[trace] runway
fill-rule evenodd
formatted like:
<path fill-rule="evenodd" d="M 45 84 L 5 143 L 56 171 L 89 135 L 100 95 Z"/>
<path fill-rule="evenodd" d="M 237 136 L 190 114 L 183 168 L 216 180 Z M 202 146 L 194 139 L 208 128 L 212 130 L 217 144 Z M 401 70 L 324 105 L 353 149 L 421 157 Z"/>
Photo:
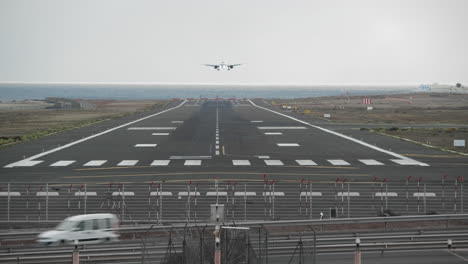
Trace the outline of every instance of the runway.
<path fill-rule="evenodd" d="M 188 173 L 183 178 L 190 179 L 190 172 L 221 172 L 219 176 L 240 177 L 244 172 L 259 173 L 284 173 L 299 172 L 311 175 L 306 178 L 313 180 L 329 179 L 326 174 L 341 175 L 350 174 L 361 175 L 346 177 L 351 180 L 363 176 L 384 178 L 394 180 L 417 174 L 428 179 L 440 179 L 441 175 L 461 172 L 467 167 L 467 158 L 427 149 L 425 156 L 418 151 L 416 156 L 399 154 L 398 146 L 402 146 L 403 154 L 408 154 L 413 144 L 379 136 L 380 143 L 367 142 L 365 138 L 358 138 L 301 120 L 285 112 L 270 108 L 260 100 L 179 100 L 171 103 L 164 109 L 102 124 L 98 131 L 88 128 L 55 135 L 33 142 L 28 142 L 1 150 L 2 156 L 0 173 L 3 181 L 44 181 L 57 182 L 73 180 L 78 182 L 81 175 L 87 181 L 95 181 L 104 175 L 104 181 L 110 181 L 107 175 L 114 175 L 117 181 L 147 181 L 152 179 L 139 174 L 154 174 L 158 181 L 164 173 Z M 394 148 L 385 148 L 395 140 Z"/>

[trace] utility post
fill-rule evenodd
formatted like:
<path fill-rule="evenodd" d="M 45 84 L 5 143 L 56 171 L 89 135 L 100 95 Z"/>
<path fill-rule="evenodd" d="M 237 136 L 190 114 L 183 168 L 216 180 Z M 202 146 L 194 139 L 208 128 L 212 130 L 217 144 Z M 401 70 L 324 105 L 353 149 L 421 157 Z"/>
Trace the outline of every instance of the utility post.
<path fill-rule="evenodd" d="M 214 204 L 215 205 L 211 205 L 211 221 L 215 223 L 215 230 L 213 233 L 215 237 L 214 259 L 214 263 L 217 264 L 221 264 L 221 240 L 220 233 L 221 229 L 220 227 L 221 225 L 224 221 L 224 205 Z"/>

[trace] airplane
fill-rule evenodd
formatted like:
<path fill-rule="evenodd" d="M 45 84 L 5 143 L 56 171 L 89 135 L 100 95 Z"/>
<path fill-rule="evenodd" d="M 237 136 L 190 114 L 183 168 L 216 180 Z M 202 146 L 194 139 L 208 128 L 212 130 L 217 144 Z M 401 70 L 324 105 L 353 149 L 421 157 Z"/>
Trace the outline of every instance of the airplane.
<path fill-rule="evenodd" d="M 243 65 L 241 64 L 228 64 L 224 61 L 219 64 L 211 65 L 213 64 L 203 64 L 203 65 L 212 67 L 216 70 L 219 71 L 220 69 L 225 70 L 230 70 L 237 66 Z"/>

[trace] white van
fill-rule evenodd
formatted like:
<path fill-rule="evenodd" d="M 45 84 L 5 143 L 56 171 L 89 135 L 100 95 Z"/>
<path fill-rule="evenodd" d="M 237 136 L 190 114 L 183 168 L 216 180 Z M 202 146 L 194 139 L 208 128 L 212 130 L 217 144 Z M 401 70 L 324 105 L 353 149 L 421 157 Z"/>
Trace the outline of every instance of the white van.
<path fill-rule="evenodd" d="M 118 239 L 118 235 L 114 232 L 118 230 L 118 220 L 116 216 L 112 214 L 89 214 L 85 215 L 80 215 L 69 217 L 63 221 L 53 230 L 44 232 L 38 235 L 37 241 L 42 244 L 50 245 L 55 244 L 78 244 L 96 243 L 108 241 L 114 241 Z"/>

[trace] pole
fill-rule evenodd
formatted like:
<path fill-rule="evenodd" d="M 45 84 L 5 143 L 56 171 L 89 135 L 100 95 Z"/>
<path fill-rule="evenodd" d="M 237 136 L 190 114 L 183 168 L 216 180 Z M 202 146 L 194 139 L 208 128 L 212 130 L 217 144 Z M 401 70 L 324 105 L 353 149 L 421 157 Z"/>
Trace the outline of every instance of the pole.
<path fill-rule="evenodd" d="M 244 221 L 246 221 L 246 214 L 247 216 L 246 208 L 247 210 L 246 206 L 247 208 L 246 203 L 247 199 L 246 190 L 246 184 L 244 184 Z"/>
<path fill-rule="evenodd" d="M 360 239 L 358 238 L 356 238 L 356 246 L 355 253 L 354 264 L 361 264 L 361 252 L 359 247 L 360 245 Z"/>
<path fill-rule="evenodd" d="M 163 183 L 161 182 L 159 186 L 160 186 L 159 191 L 160 191 L 159 195 L 160 193 L 159 208 L 159 215 L 158 220 L 159 218 L 159 223 L 163 222 L 162 221 L 163 204 L 163 198 L 162 194 L 163 188 Z"/>
<path fill-rule="evenodd" d="M 48 187 L 48 183 L 46 183 L 46 222 L 48 219 L 48 202 L 49 196 Z"/>
<path fill-rule="evenodd" d="M 72 263 L 74 264 L 78 264 L 80 263 L 79 250 L 77 245 L 76 244 L 72 254 Z"/>
<path fill-rule="evenodd" d="M 84 213 L 86 216 L 87 212 L 87 184 L 85 184 L 84 187 L 84 192 L 85 190 L 84 197 Z"/>
<path fill-rule="evenodd" d="M 10 221 L 10 183 L 8 183 L 7 188 L 8 195 L 7 200 L 8 198 L 7 205 L 7 220 Z"/>
<path fill-rule="evenodd" d="M 309 210 L 310 214 L 310 218 L 311 220 L 313 216 L 312 211 L 312 183 L 310 183 L 310 193 L 309 191 L 310 196 L 309 198 L 310 206 Z"/>

